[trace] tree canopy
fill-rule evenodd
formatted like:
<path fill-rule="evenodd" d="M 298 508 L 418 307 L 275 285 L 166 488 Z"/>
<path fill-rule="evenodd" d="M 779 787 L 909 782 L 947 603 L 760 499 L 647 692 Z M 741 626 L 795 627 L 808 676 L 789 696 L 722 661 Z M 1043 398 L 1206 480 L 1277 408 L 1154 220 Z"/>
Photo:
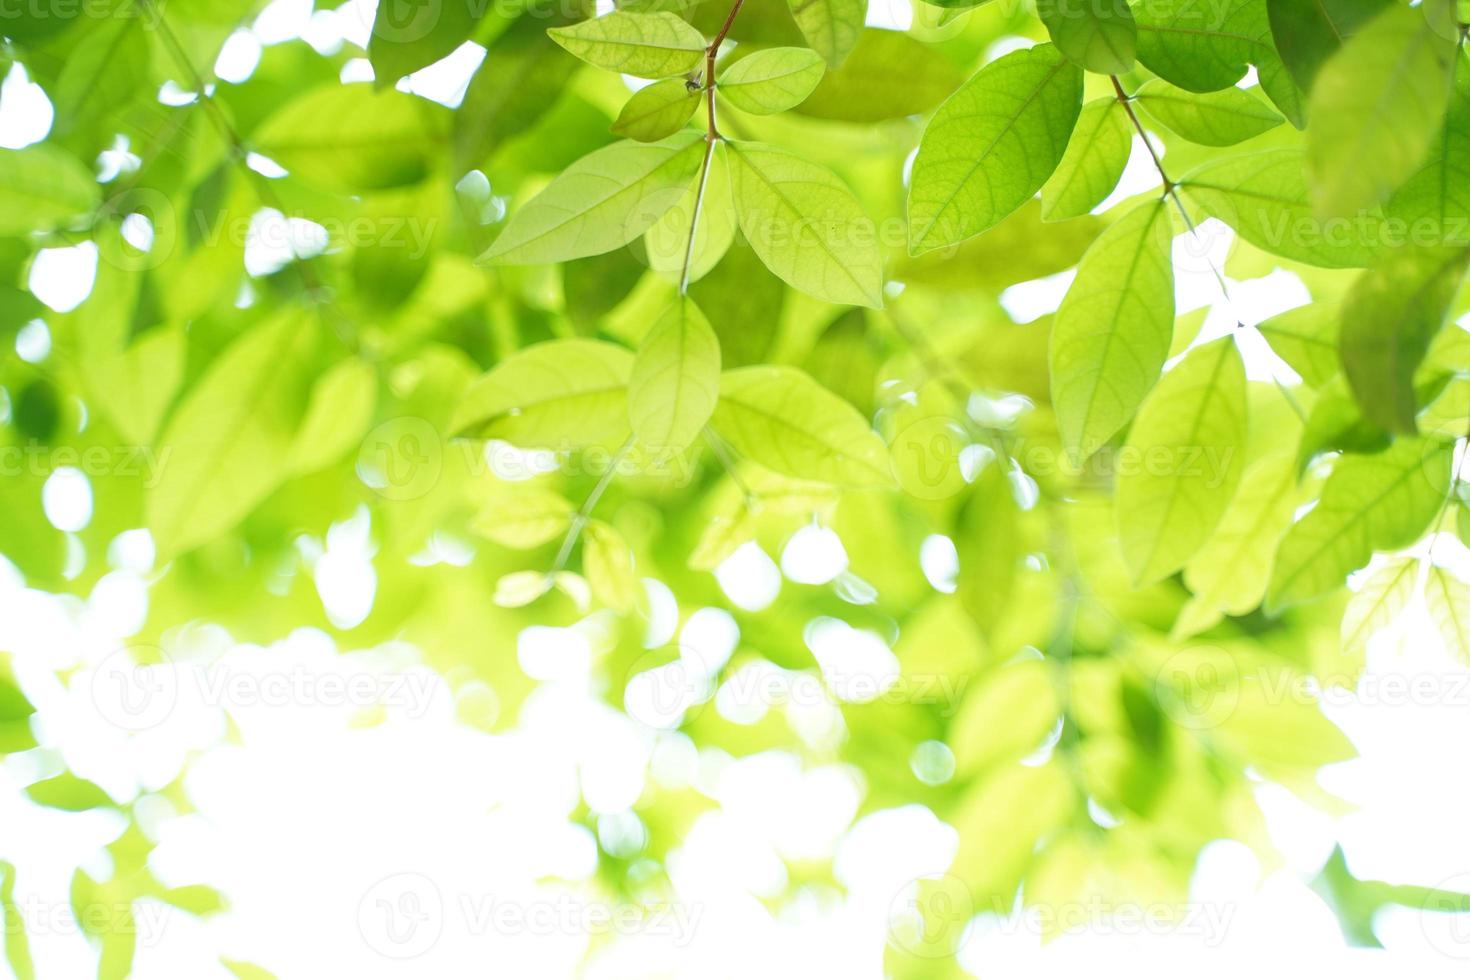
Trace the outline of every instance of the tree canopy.
<path fill-rule="evenodd" d="M 540 683 L 516 653 L 524 629 L 598 624 L 590 676 L 598 696 L 649 734 L 740 757 L 774 749 L 860 773 L 862 813 L 920 803 L 958 832 L 953 861 L 912 885 L 914 921 L 894 925 L 884 966 L 895 977 L 947 975 L 971 913 L 1072 904 L 1183 903 L 1200 848 L 1223 837 L 1272 851 L 1253 789 L 1265 780 L 1331 809 L 1315 773 L 1355 751 L 1318 705 L 1321 690 L 1355 684 L 1369 638 L 1421 602 L 1448 652 L 1469 659 L 1470 409 L 1470 68 L 1463 3 L 1389 0 L 927 0 L 893 23 L 854 0 L 380 1 L 372 18 L 324 3 L 283 38 L 263 30 L 259 0 L 37 0 L 0 19 L 7 104 L 29 97 L 50 126 L 0 122 L 0 331 L 0 552 L 28 588 L 82 601 L 126 573 L 146 598 L 104 660 L 74 651 L 43 662 L 0 649 L 0 750 L 40 753 L 55 771 L 26 790 L 42 806 L 121 811 L 128 828 L 109 845 L 111 876 L 78 869 L 73 900 L 154 898 L 206 916 L 230 900 L 208 886 L 168 887 L 153 872 L 145 798 L 190 810 L 186 760 L 124 799 L 61 766 L 38 676 L 76 688 L 110 676 L 127 688 L 175 668 L 200 623 L 260 645 L 312 628 L 346 652 L 402 643 L 451 687 L 463 724 L 503 733 Z M 656 870 L 713 798 L 648 784 L 633 807 Z M 680 641 L 679 627 L 710 607 L 727 613 L 739 640 L 714 662 Z M 660 873 L 605 850 L 597 875 L 616 894 L 668 887 Z M 1349 924 L 1402 893 L 1361 890 L 1341 867 L 1328 878 Z M 135 936 L 101 925 L 101 977 L 128 976 Z M 799 679 L 818 680 L 827 721 L 804 725 L 792 692 Z M 125 699 L 98 709 L 131 737 L 157 720 Z M 5 955 L 18 977 L 32 975 L 23 929 L 6 928 Z M 346 586 L 333 543 L 355 533 L 368 543 Z M 488 689 L 500 708 L 490 719 L 469 708 Z M 826 865 L 793 870 L 792 880 L 832 880 Z M 595 828 L 601 814 L 584 799 L 573 818 Z M 0 864 L 10 924 L 14 870 Z"/>

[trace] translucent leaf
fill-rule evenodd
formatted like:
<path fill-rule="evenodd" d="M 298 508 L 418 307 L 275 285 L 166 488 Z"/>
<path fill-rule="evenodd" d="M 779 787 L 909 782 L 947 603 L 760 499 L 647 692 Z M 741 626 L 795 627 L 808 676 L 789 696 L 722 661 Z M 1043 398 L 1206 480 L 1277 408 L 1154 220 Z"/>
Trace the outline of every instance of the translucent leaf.
<path fill-rule="evenodd" d="M 252 137 L 252 147 L 303 180 L 327 190 L 345 192 L 381 189 L 417 183 L 430 174 L 448 129 L 449 115 L 444 107 L 396 90 L 375 91 L 370 84 L 329 84 L 311 90 L 284 105 L 259 126 Z"/>
<path fill-rule="evenodd" d="M 1291 523 L 1296 503 L 1296 473 L 1291 454 L 1280 454 L 1256 461 L 1245 472 L 1235 496 L 1231 499 L 1214 532 L 1184 567 L 1184 581 L 1193 596 L 1180 613 L 1171 635 L 1177 642 L 1217 624 L 1223 615 L 1241 616 L 1254 610 L 1264 598 L 1277 545 Z"/>
<path fill-rule="evenodd" d="M 985 66 L 938 109 L 924 132 L 912 170 L 908 206 L 910 254 L 916 254 L 959 242 L 987 230 L 1034 195 L 1060 163 L 1081 108 L 1083 72 L 1052 45 L 1046 44 L 1008 54 Z"/>
<path fill-rule="evenodd" d="M 1412 558 L 1394 558 L 1374 572 L 1353 596 L 1345 608 L 1340 628 L 1342 653 L 1352 656 L 1361 656 L 1372 636 L 1391 625 L 1412 599 L 1418 579 L 1419 560 Z"/>
<path fill-rule="evenodd" d="M 1118 220 L 1097 239 L 1078 265 L 1078 272 L 1053 321 L 1050 348 L 1050 373 L 1053 404 L 1064 444 L 1085 459 L 1128 423 L 1158 378 L 1170 346 L 1174 319 L 1174 295 L 1170 220 L 1163 201 L 1142 204 Z"/>
<path fill-rule="evenodd" d="M 643 599 L 642 585 L 635 571 L 633 554 L 623 536 L 613 527 L 605 522 L 593 520 L 588 523 L 583 532 L 583 572 L 594 597 L 600 602 L 618 611 L 629 612 L 637 608 Z"/>
<path fill-rule="evenodd" d="M 1275 611 L 1322 596 L 1340 587 L 1348 574 L 1365 565 L 1375 550 L 1390 550 L 1407 547 L 1426 529 L 1442 502 L 1449 477 L 1453 445 L 1429 439 L 1400 439 L 1384 452 L 1372 456 L 1344 455 L 1335 465 L 1316 506 L 1288 531 L 1277 553 L 1271 586 L 1268 591 L 1268 610 Z"/>
<path fill-rule="evenodd" d="M 1055 171 L 1041 189 L 1043 220 L 1055 221 L 1086 214 L 1106 199 L 1116 186 L 1127 164 L 1132 148 L 1132 129 L 1123 106 L 1116 98 L 1106 97 L 1084 104 L 1063 156 Z"/>
<path fill-rule="evenodd" d="M 804 101 L 822 79 L 826 66 L 821 56 L 809 49 L 789 47 L 761 50 L 735 62 L 718 77 L 718 93 L 738 109 L 755 114 L 771 114 L 789 110 Z"/>
<path fill-rule="evenodd" d="M 674 14 L 666 11 L 649 13 L 615 11 L 606 15 L 565 27 L 549 29 L 548 33 L 555 41 L 578 58 L 603 69 L 646 78 L 663 78 L 690 72 L 704 59 L 706 42 L 699 31 Z"/>
<path fill-rule="evenodd" d="M 805 373 L 786 366 L 756 366 L 726 371 L 720 381 L 720 398 L 711 422 L 719 434 L 741 454 L 770 469 L 794 478 L 858 487 L 888 487 L 893 483 L 886 446 L 853 407 L 820 386 Z"/>
<path fill-rule="evenodd" d="M 1414 434 L 1418 400 L 1414 385 L 1415 375 L 1432 341 L 1448 317 L 1449 309 L 1470 261 L 1470 249 L 1411 249 L 1386 250 L 1378 264 L 1358 278 L 1343 303 L 1339 345 L 1342 367 L 1365 419 L 1391 432 Z"/>
<path fill-rule="evenodd" d="M 1339 371 L 1339 360 L 1337 346 L 1340 312 L 1335 304 L 1316 302 L 1290 310 L 1263 321 L 1257 327 L 1270 344 L 1273 351 L 1298 373 L 1309 386 L 1316 388 L 1324 384 Z"/>
<path fill-rule="evenodd" d="M 863 29 L 867 13 L 867 6 L 864 0 L 788 0 L 793 18 L 809 44 L 829 65 L 835 68 L 841 65 L 856 44 Z"/>
<path fill-rule="evenodd" d="M 715 145 L 702 194 L 697 179 L 690 184 L 677 204 L 664 213 L 645 233 L 643 244 L 649 267 L 677 281 L 683 274 L 690 232 L 694 231 L 694 246 L 689 268 L 689 281 L 693 284 L 710 272 L 726 253 L 734 240 L 738 224 L 731 188 L 725 143 Z M 699 222 L 693 221 L 697 201 Z"/>
<path fill-rule="evenodd" d="M 714 410 L 718 398 L 720 379 L 720 348 L 715 333 L 694 302 L 686 297 L 681 299 L 656 322 L 640 345 L 628 386 L 628 408 L 633 431 L 642 445 L 658 452 L 681 452 L 698 437 Z"/>
<path fill-rule="evenodd" d="M 611 251 L 637 238 L 678 202 L 698 170 L 705 149 L 702 136 L 690 130 L 649 145 L 627 140 L 597 150 L 573 164 L 516 213 L 480 261 L 504 264 L 536 264 L 570 260 Z"/>
<path fill-rule="evenodd" d="M 286 460 L 304 411 L 308 376 L 305 361 L 314 344 L 315 320 L 295 310 L 284 310 L 262 321 L 232 343 L 213 362 L 175 410 L 160 439 L 158 453 L 168 452 L 156 485 L 146 499 L 146 518 L 160 556 L 171 556 L 209 540 L 234 526 L 276 487 L 286 475 Z"/>
<path fill-rule="evenodd" d="M 1147 83 L 1138 90 L 1136 100 L 1150 115 L 1166 127 L 1191 142 L 1211 146 L 1229 146 L 1250 139 L 1279 125 L 1283 121 L 1275 111 L 1248 92 L 1234 87 L 1212 93 L 1193 93 L 1156 79 Z"/>
<path fill-rule="evenodd" d="M 648 86 L 633 94 L 620 112 L 612 127 L 614 134 L 643 142 L 653 142 L 672 135 L 685 125 L 700 103 L 702 94 L 698 88 L 691 88 L 683 79 L 665 79 Z"/>
<path fill-rule="evenodd" d="M 1245 369 L 1233 337 L 1228 336 L 1191 350 L 1178 365 L 1166 373 L 1141 407 L 1122 452 L 1116 491 L 1116 508 L 1123 554 L 1138 585 L 1147 585 L 1177 571 L 1204 544 L 1225 511 L 1240 481 L 1247 429 Z"/>
<path fill-rule="evenodd" d="M 792 287 L 829 302 L 874 307 L 882 306 L 882 272 L 876 229 L 846 186 L 832 172 L 777 147 L 760 144 L 732 142 L 728 144 L 732 186 L 741 231 L 768 268 Z"/>
<path fill-rule="evenodd" d="M 627 386 L 633 363 L 632 352 L 611 343 L 585 339 L 565 339 L 540 343 L 514 352 L 469 386 L 455 411 L 450 428 L 452 435 L 484 439 L 501 439 L 521 447 L 561 450 L 589 446 L 618 447 L 629 434 L 626 406 Z"/>
<path fill-rule="evenodd" d="M 523 486 L 506 486 L 496 491 L 471 521 L 471 529 L 492 541 L 507 548 L 528 549 L 544 545 L 567 531 L 575 508 L 562 495 L 539 487 Z"/>
<path fill-rule="evenodd" d="M 1463 663 L 1470 663 L 1470 586 L 1461 581 L 1444 567 L 1431 567 L 1426 585 L 1426 604 L 1430 617 L 1448 653 Z"/>
<path fill-rule="evenodd" d="M 1331 268 L 1363 267 L 1371 264 L 1381 246 L 1387 242 L 1378 212 L 1365 212 L 1349 218 L 1320 219 L 1312 210 L 1303 154 L 1298 149 L 1277 149 L 1226 158 L 1201 165 L 1178 181 L 1184 191 L 1210 215 L 1230 225 L 1245 240 L 1269 253 L 1313 265 Z"/>
<path fill-rule="evenodd" d="M 1085 69 L 1102 74 L 1120 74 L 1131 70 L 1134 64 L 1137 42 L 1137 30 L 1131 10 L 1127 3 L 1099 2 L 1095 0 L 1041 0 L 1037 6 L 1038 15 L 1047 28 L 1053 42 L 1062 53 Z"/>
<path fill-rule="evenodd" d="M 1449 101 L 1454 43 L 1430 27 L 1421 11 L 1394 5 L 1368 23 L 1321 67 L 1312 89 L 1308 110 L 1312 123 L 1307 132 L 1307 154 L 1312 204 L 1321 216 L 1349 216 L 1380 203 L 1422 164 L 1443 118 Z"/>
<path fill-rule="evenodd" d="M 1393 195 L 1384 208 L 1386 218 L 1399 223 L 1411 243 L 1421 245 L 1440 243 L 1461 247 L 1470 246 L 1470 57 L 1462 51 L 1456 61 L 1456 82 L 1443 127 L 1423 165 Z"/>

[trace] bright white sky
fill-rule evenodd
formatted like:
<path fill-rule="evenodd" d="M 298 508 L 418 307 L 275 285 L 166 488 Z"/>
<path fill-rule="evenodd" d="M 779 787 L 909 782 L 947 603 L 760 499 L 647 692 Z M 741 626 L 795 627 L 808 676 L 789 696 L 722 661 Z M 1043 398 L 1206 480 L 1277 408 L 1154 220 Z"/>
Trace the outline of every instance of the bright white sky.
<path fill-rule="evenodd" d="M 237 645 L 220 630 L 199 626 L 176 655 L 211 660 L 212 672 L 183 671 L 155 725 L 136 732 L 115 723 L 137 718 L 108 697 L 125 640 L 144 620 L 153 546 L 143 530 L 120 535 L 106 559 L 113 569 L 84 601 L 35 592 L 0 558 L 0 634 L 51 748 L 10 756 L 0 767 L 0 857 L 15 862 L 41 980 L 92 976 L 97 955 L 66 916 L 70 879 L 78 866 L 106 877 L 104 846 L 121 828 L 107 813 L 65 814 L 30 804 L 23 787 L 66 766 L 124 801 L 144 795 L 155 873 L 171 885 L 205 881 L 227 893 L 233 910 L 204 922 L 159 904 L 139 909 L 138 978 L 227 979 L 220 956 L 261 963 L 287 980 L 335 975 L 370 978 L 517 976 L 723 976 L 879 978 L 887 924 L 919 876 L 944 872 L 957 836 L 924 807 L 906 806 L 854 818 L 863 796 L 859 774 L 840 766 L 808 766 L 788 751 L 735 760 L 659 728 L 688 708 L 756 720 L 737 697 L 671 705 L 650 674 L 632 702 L 639 722 L 602 704 L 593 687 L 606 633 L 596 616 L 571 629 L 529 629 L 516 644 L 520 668 L 542 683 L 505 734 L 490 735 L 473 723 L 496 720 L 494 692 L 473 686 L 457 697 L 403 645 L 346 653 L 320 632 L 302 630 L 265 650 Z M 1136 935 L 1095 929 L 1045 946 L 1016 919 L 978 919 L 962 962 L 979 975 L 1040 980 L 1127 968 L 1133 976 L 1238 976 L 1242 969 L 1306 967 L 1343 976 L 1378 976 L 1387 955 L 1425 976 L 1461 976 L 1470 950 L 1470 919 L 1395 910 L 1378 924 L 1388 955 L 1346 950 L 1329 909 L 1304 884 L 1340 840 L 1360 876 L 1469 890 L 1470 842 L 1463 748 L 1470 740 L 1470 671 L 1446 657 L 1418 608 L 1398 635 L 1376 638 L 1360 693 L 1329 708 L 1361 755 L 1322 774 L 1322 785 L 1357 805 L 1348 816 L 1327 817 L 1268 784 L 1258 794 L 1287 867 L 1266 872 L 1243 845 L 1221 841 L 1205 851 L 1194 882 L 1198 927 Z M 604 846 L 636 853 L 646 831 L 630 808 L 650 781 L 665 790 L 692 786 L 720 804 L 691 828 L 668 865 L 679 903 L 665 919 L 622 931 L 584 964 L 587 940 L 570 900 L 605 907 L 592 884 L 598 841 L 568 817 L 581 798 L 596 812 Z M 1286 272 L 1232 286 L 1229 309 L 1201 252 L 1222 268 L 1231 233 L 1217 224 L 1204 230 L 1204 249 L 1181 236 L 1175 254 L 1181 312 L 1212 304 L 1203 339 L 1309 301 L 1300 280 Z M 226 44 L 215 71 L 228 84 L 249 78 L 263 46 L 302 36 L 320 50 L 367 41 L 372 2 L 312 14 L 310 0 L 277 0 Z M 786 582 L 825 583 L 846 577 L 846 556 L 834 535 L 812 527 L 774 557 L 749 544 L 716 572 L 731 602 L 750 609 L 768 605 Z M 303 546 L 328 614 L 344 627 L 365 618 L 375 594 L 366 511 Z M 831 620 L 814 624 L 807 637 L 822 668 L 891 682 L 898 662 L 878 638 Z M 54 310 L 72 309 L 90 291 L 97 251 L 85 245 L 42 252 L 31 273 L 34 292 Z M 17 64 L 0 86 L 0 145 L 19 147 L 45 138 L 51 105 Z M 687 672 L 712 676 L 739 641 L 733 619 L 713 608 L 690 614 L 678 636 Z M 258 273 L 326 243 L 319 225 L 262 212 L 245 262 Z M 485 52 L 470 43 L 400 86 L 453 106 Z M 92 516 L 86 477 L 68 469 L 46 485 L 46 514 L 59 529 L 81 530 Z M 774 915 L 764 903 L 787 889 L 787 860 L 831 860 L 844 892 L 806 889 Z M 840 737 L 840 719 L 830 702 L 794 696 L 786 712 L 811 746 Z M 1022 321 L 1054 310 L 1071 278 L 1065 275 L 1008 289 L 1002 301 Z M 650 581 L 650 649 L 671 641 L 679 620 L 667 588 Z M 1372 692 L 1395 676 L 1437 678 L 1429 697 L 1405 704 Z M 186 789 L 200 812 L 182 816 L 150 792 L 173 781 L 189 761 Z M 1104 208 L 1156 182 L 1139 145 L 1119 189 Z M 923 552 L 925 571 L 938 586 L 952 575 L 953 546 L 933 538 Z M 904 0 L 873 0 L 869 23 L 906 28 L 912 14 Z M 17 354 L 35 362 L 47 356 L 50 338 L 39 320 L 17 338 Z M 292 686 L 233 696 L 214 686 L 222 679 Z M 1435 553 L 1470 574 L 1470 553 L 1447 538 Z M 1290 371 L 1267 354 L 1250 358 L 1253 377 Z M 370 702 L 386 702 L 382 724 L 351 724 Z M 361 682 L 364 695 L 332 696 L 327 679 Z M 505 926 L 506 908 L 542 915 L 533 926 Z M 372 77 L 364 58 L 344 67 L 343 78 Z M 98 166 L 129 166 L 124 146 Z M 227 717 L 240 737 L 227 743 Z"/>

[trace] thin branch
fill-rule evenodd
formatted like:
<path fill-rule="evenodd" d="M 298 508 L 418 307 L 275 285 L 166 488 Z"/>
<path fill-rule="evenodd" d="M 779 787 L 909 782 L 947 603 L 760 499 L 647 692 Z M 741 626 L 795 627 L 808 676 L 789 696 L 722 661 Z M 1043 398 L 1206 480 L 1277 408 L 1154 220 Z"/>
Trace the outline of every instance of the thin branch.
<path fill-rule="evenodd" d="M 634 437 L 629 435 L 572 518 L 566 535 L 551 568 L 547 573 L 548 579 L 564 569 L 572 551 L 584 527 L 588 522 L 599 500 L 610 484 L 619 466 L 633 446 Z"/>

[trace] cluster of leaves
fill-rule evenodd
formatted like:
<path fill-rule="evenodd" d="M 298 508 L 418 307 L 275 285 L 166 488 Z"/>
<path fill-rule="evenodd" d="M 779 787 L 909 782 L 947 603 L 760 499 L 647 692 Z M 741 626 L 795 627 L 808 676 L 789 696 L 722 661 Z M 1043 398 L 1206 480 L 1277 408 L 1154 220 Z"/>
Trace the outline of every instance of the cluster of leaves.
<path fill-rule="evenodd" d="M 157 553 L 142 639 L 166 648 L 177 626 L 204 619 L 260 641 L 312 624 L 354 647 L 405 637 L 448 676 L 490 684 L 509 719 L 531 682 L 516 668 L 512 639 L 521 628 L 610 611 L 618 639 L 597 665 L 616 704 L 631 677 L 680 655 L 644 649 L 648 578 L 669 584 L 682 617 L 705 605 L 731 608 L 742 644 L 713 684 L 755 664 L 831 673 L 803 640 L 815 620 L 840 619 L 893 645 L 908 692 L 941 677 L 956 699 L 884 697 L 841 703 L 841 738 L 817 739 L 774 710 L 752 724 L 692 710 L 678 723 L 698 743 L 741 755 L 775 746 L 860 768 L 870 808 L 923 801 L 961 834 L 952 875 L 921 887 L 980 912 L 1028 904 L 1182 899 L 1198 848 L 1225 835 L 1269 851 L 1246 771 L 1322 803 L 1313 773 L 1351 748 L 1313 703 L 1277 696 L 1307 675 L 1349 681 L 1367 638 L 1422 593 L 1449 649 L 1470 658 L 1470 590 L 1416 543 L 1453 528 L 1470 544 L 1470 494 L 1453 461 L 1470 421 L 1470 333 L 1458 327 L 1470 242 L 1470 68 L 1454 3 L 1383 0 L 1042 0 L 1035 12 L 985 0 L 919 5 L 912 32 L 871 29 L 854 0 L 631 1 L 610 12 L 476 4 L 380 5 L 366 52 L 376 83 L 341 81 L 358 48 L 271 44 L 248 79 L 223 83 L 206 71 L 253 4 L 119 0 L 98 6 L 41 5 L 3 23 L 7 55 L 46 91 L 56 115 L 46 140 L 0 154 L 0 330 L 48 337 L 46 353 L 5 360 L 0 548 L 34 586 L 84 595 L 109 569 L 108 548 L 122 530 L 148 528 Z M 1175 310 L 1175 241 L 1194 254 L 1224 227 L 1235 233 L 1216 308 L 1234 310 L 1229 285 L 1287 269 L 1310 290 L 1310 304 L 1201 342 L 1202 311 Z M 752 544 L 773 553 L 813 521 L 837 530 L 847 571 L 821 586 L 788 581 L 773 600 L 733 605 L 711 572 Z M 333 621 L 310 574 L 332 525 L 368 514 L 379 594 L 363 618 Z M 53 312 L 26 285 L 41 249 L 88 244 L 98 257 L 95 285 L 76 309 Z M 469 42 L 487 50 L 456 107 L 430 102 L 399 81 Z M 94 492 L 90 522 L 61 531 L 44 517 L 41 487 L 57 467 L 82 468 Z M 265 269 L 245 265 L 264 213 L 316 223 L 326 236 Z M 640 805 L 655 860 L 710 801 L 650 792 Z M 956 927 L 894 941 L 891 970 L 930 977 L 962 938 Z M 999 293 L 1076 267 L 1056 314 L 1016 323 Z M 1134 148 L 1150 157 L 1156 188 L 1111 204 Z M 0 728 L 31 747 L 30 704 L 0 686 Z M 952 581 L 921 568 L 920 553 L 949 540 L 959 561 Z M 120 873 L 113 894 L 159 894 L 146 872 Z M 126 948 L 104 955 L 104 972 L 127 973 Z M 603 872 L 617 889 L 626 866 L 609 855 Z M 1348 576 L 1374 565 L 1349 603 Z"/>

